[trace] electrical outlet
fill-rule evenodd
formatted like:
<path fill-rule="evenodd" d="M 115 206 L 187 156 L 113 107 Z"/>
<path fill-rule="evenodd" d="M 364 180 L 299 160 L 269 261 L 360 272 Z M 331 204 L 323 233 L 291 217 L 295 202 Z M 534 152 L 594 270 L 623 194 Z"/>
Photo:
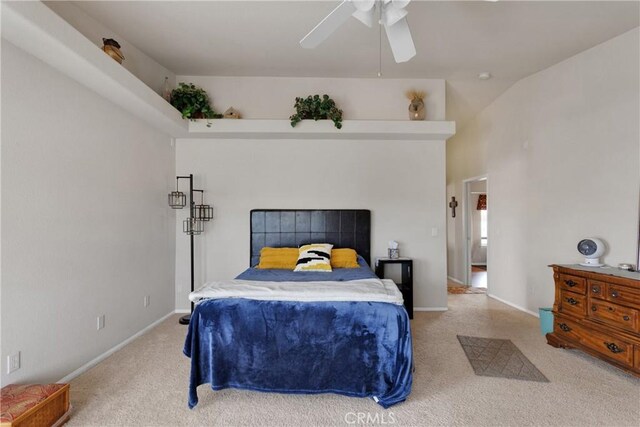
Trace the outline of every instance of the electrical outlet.
<path fill-rule="evenodd" d="M 148 295 L 144 297 L 144 303 L 143 301 L 144 307 L 148 307 L 150 304 L 150 295 L 149 297 Z"/>
<path fill-rule="evenodd" d="M 434 237 L 438 236 L 438 228 L 436 227 L 432 227 L 431 230 L 431 236 Z"/>
<path fill-rule="evenodd" d="M 101 315 L 97 317 L 97 330 L 100 330 L 104 328 L 105 326 L 105 315 Z"/>
<path fill-rule="evenodd" d="M 11 355 L 7 356 L 7 374 L 9 374 L 19 369 L 20 369 L 20 352 L 18 352 Z"/>

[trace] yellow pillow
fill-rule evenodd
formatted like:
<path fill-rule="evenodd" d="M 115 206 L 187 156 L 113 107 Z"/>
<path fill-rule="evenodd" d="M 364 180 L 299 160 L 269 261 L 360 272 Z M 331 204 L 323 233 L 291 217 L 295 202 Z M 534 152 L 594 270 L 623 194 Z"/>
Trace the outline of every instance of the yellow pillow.
<path fill-rule="evenodd" d="M 263 247 L 260 252 L 260 260 L 257 269 L 285 269 L 292 270 L 296 267 L 296 263 L 298 258 L 299 252 L 298 248 L 281 248 Z"/>
<path fill-rule="evenodd" d="M 332 268 L 356 268 L 360 267 L 357 261 L 357 255 L 356 251 L 352 249 L 343 248 L 341 249 L 332 249 L 331 254 L 331 264 Z"/>

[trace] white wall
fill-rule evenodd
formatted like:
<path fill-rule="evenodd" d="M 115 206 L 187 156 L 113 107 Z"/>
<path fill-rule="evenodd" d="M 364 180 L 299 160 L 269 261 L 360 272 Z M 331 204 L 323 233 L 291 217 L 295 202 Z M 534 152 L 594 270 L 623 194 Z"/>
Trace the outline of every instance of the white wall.
<path fill-rule="evenodd" d="M 303 97 L 316 94 L 329 94 L 336 102 L 337 106 L 343 110 L 344 120 L 366 119 L 377 120 L 409 120 L 408 107 L 410 102 L 405 96 L 406 91 L 412 89 L 425 91 L 427 95 L 425 99 L 426 120 L 445 120 L 445 81 L 440 79 L 382 79 L 332 78 L 247 77 L 180 76 L 176 78 L 178 82 L 191 82 L 205 89 L 212 100 L 212 105 L 217 112 L 224 112 L 230 105 L 239 110 L 244 118 L 275 119 L 287 118 L 295 112 L 293 107 L 296 97 Z"/>
<path fill-rule="evenodd" d="M 114 38 L 121 46 L 121 51 L 125 57 L 122 66 L 133 74 L 158 94 L 162 94 L 165 77 L 168 77 L 171 88 L 175 87 L 175 74 L 160 64 L 103 24 L 86 13 L 74 3 L 66 1 L 45 1 L 47 6 L 81 33 L 97 46 L 103 47 L 103 38 Z"/>
<path fill-rule="evenodd" d="M 175 216 L 166 205 L 166 194 L 174 183 L 175 155 L 169 138 L 128 115 L 112 104 L 2 39 L 2 127 L 1 131 L 2 259 L 1 343 L 2 383 L 56 381 L 137 332 L 174 309 Z M 5 366 L 6 356 L 19 351 L 21 355 L 21 369 L 7 376 Z M 96 331 L 96 321 L 99 314 L 106 315 L 106 328 Z M 143 308 L 144 295 L 151 295 L 151 306 Z"/>
<path fill-rule="evenodd" d="M 372 257 L 386 256 L 387 241 L 393 239 L 400 241 L 402 255 L 415 258 L 415 306 L 420 307 L 446 307 L 445 206 L 445 142 L 359 141 L 313 141 L 303 140 L 275 141 L 235 140 L 231 141 L 178 139 L 176 155 L 176 171 L 181 174 L 195 173 L 198 188 L 206 189 L 208 200 L 214 204 L 216 219 L 207 226 L 206 234 L 196 239 L 196 286 L 206 280 L 233 278 L 249 266 L 249 210 L 259 208 L 371 209 L 372 213 Z M 408 101 L 403 94 L 410 89 L 427 91 L 427 120 L 445 120 L 445 85 L 443 80 L 427 79 L 401 80 L 394 79 L 304 78 L 177 76 L 178 82 L 192 82 L 207 90 L 217 111 L 233 106 L 242 112 L 244 118 L 287 118 L 292 114 L 295 96 L 329 93 L 344 112 L 344 119 L 371 119 L 408 120 Z M 176 308 L 188 309 L 189 271 L 189 243 L 182 231 L 181 220 L 187 215 L 181 211 L 177 222 L 176 269 Z M 311 169 L 320 171 L 318 190 L 308 191 L 308 179 L 302 179 Z M 432 226 L 440 230 L 437 237 L 431 237 Z"/>
<path fill-rule="evenodd" d="M 448 142 L 447 149 L 447 195 L 461 195 L 463 179 L 487 173 L 489 190 L 489 289 L 493 295 L 532 311 L 541 306 L 550 306 L 554 298 L 551 272 L 547 265 L 553 263 L 574 263 L 581 260 L 575 246 L 582 237 L 595 236 L 605 239 L 610 247 L 605 262 L 614 265 L 635 260 L 638 226 L 638 182 L 640 167 L 640 139 L 638 123 L 640 114 L 639 30 L 635 29 L 522 80 L 508 90 Z M 454 241 L 457 254 L 460 250 L 461 218 L 449 223 L 449 254 Z M 461 278 L 461 255 L 456 255 L 449 267 L 449 273 Z"/>
<path fill-rule="evenodd" d="M 414 258 L 414 298 L 416 307 L 446 307 L 445 206 L 445 142 L 384 141 L 264 140 L 227 140 L 181 139 L 177 141 L 176 169 L 179 174 L 195 173 L 196 187 L 206 190 L 206 200 L 214 205 L 215 220 L 205 226 L 207 231 L 196 239 L 196 286 L 207 280 L 231 279 L 249 266 L 249 213 L 251 209 L 261 208 L 370 209 L 372 213 L 372 258 L 386 256 L 387 241 L 394 239 L 400 242 L 401 255 Z M 189 239 L 181 231 L 181 223 L 188 211 L 180 211 L 177 223 L 176 260 L 176 308 L 188 309 L 189 275 Z M 430 236 L 432 226 L 440 230 L 437 237 Z"/>

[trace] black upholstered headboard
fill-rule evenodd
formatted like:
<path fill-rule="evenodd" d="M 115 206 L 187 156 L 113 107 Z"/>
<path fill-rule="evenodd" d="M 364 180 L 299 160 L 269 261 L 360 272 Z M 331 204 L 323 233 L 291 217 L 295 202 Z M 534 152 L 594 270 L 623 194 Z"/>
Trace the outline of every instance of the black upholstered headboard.
<path fill-rule="evenodd" d="M 369 210 L 312 210 L 300 209 L 292 210 L 256 209 L 251 211 L 250 220 L 251 243 L 250 258 L 250 265 L 254 267 L 259 261 L 260 250 L 264 247 L 298 247 L 303 244 L 314 243 L 331 243 L 337 248 L 353 248 L 371 265 L 370 241 L 371 225 L 371 214 Z"/>

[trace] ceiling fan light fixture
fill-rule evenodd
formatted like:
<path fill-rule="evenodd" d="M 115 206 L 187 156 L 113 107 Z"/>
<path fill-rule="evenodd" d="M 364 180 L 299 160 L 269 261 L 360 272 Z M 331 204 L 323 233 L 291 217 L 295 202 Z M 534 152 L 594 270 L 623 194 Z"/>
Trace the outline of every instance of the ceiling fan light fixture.
<path fill-rule="evenodd" d="M 360 11 L 365 12 L 373 10 L 376 3 L 376 1 L 374 0 L 352 0 L 354 7 Z"/>
<path fill-rule="evenodd" d="M 404 9 L 411 0 L 344 0 L 336 7 L 300 41 L 300 45 L 305 48 L 314 48 L 325 40 L 352 16 L 371 28 L 376 18 L 376 11 L 379 15 L 379 24 L 384 28 L 396 63 L 406 62 L 416 55 L 415 47 L 407 21 L 408 12 Z"/>

